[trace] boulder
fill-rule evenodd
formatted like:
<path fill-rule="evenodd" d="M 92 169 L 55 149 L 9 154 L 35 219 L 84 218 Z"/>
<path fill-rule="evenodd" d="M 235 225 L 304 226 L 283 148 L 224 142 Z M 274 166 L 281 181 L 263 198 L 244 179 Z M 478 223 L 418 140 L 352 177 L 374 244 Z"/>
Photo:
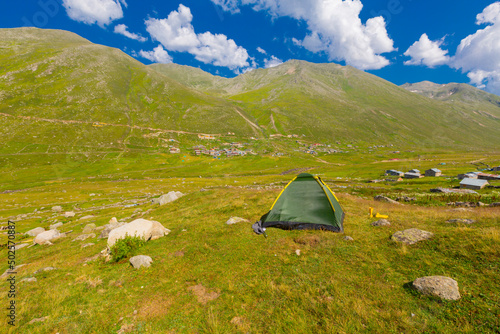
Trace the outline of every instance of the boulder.
<path fill-rule="evenodd" d="M 20 281 L 23 282 L 35 282 L 38 280 L 34 277 L 29 277 L 31 278 L 24 278 Z"/>
<path fill-rule="evenodd" d="M 446 223 L 456 223 L 467 224 L 471 224 L 475 223 L 475 220 L 470 219 L 466 219 L 460 218 L 458 219 L 451 219 L 446 221 Z"/>
<path fill-rule="evenodd" d="M 95 238 L 96 235 L 93 233 L 89 233 L 91 234 L 83 234 L 75 238 L 73 241 L 81 241 L 85 240 L 89 238 Z"/>
<path fill-rule="evenodd" d="M 30 230 L 25 233 L 26 234 L 30 236 L 35 237 L 41 233 L 45 232 L 45 229 L 41 227 L 37 227 L 37 228 Z"/>
<path fill-rule="evenodd" d="M 71 211 L 67 212 L 65 212 L 64 215 L 66 218 L 70 218 L 75 216 L 75 212 Z"/>
<path fill-rule="evenodd" d="M 402 231 L 399 231 L 393 234 L 391 238 L 392 240 L 403 243 L 409 245 L 416 244 L 414 243 L 432 238 L 434 234 L 433 233 L 414 228 L 413 228 Z"/>
<path fill-rule="evenodd" d="M 118 239 L 122 239 L 126 237 L 126 235 L 133 236 L 137 236 L 142 238 L 147 241 L 148 240 L 154 240 L 164 236 L 171 232 L 167 229 L 163 225 L 156 221 L 152 221 L 140 218 L 142 219 L 137 219 L 129 223 L 114 229 L 109 232 L 108 241 L 108 245 L 109 247 L 113 246 Z"/>
<path fill-rule="evenodd" d="M 56 229 L 61 226 L 63 226 L 63 223 L 61 222 L 60 222 L 50 225 L 50 229 Z"/>
<path fill-rule="evenodd" d="M 114 229 L 118 227 L 122 226 L 126 224 L 125 222 L 118 222 L 116 223 L 103 225 L 103 229 L 99 237 L 100 238 L 108 238 L 110 232 Z"/>
<path fill-rule="evenodd" d="M 243 218 L 237 217 L 230 217 L 228 221 L 225 223 L 228 225 L 230 225 L 242 222 L 249 222 L 248 220 Z"/>
<path fill-rule="evenodd" d="M 459 300 L 461 297 L 459 292 L 458 283 L 453 279 L 448 277 L 442 276 L 427 276 L 425 277 L 417 278 L 412 284 L 415 289 L 421 293 L 425 295 L 430 295 L 438 297 L 442 299 L 451 300 Z"/>
<path fill-rule="evenodd" d="M 47 267 L 45 267 L 37 270 L 32 274 L 37 274 L 37 273 L 49 271 L 56 270 L 58 269 L 54 267 L 49 267 L 51 266 Z"/>
<path fill-rule="evenodd" d="M 89 234 L 93 232 L 96 228 L 96 225 L 93 223 L 89 224 L 87 224 L 84 228 L 82 232 L 84 234 Z"/>
<path fill-rule="evenodd" d="M 131 258 L 130 257 L 130 262 L 133 267 L 137 269 L 138 269 L 141 267 L 150 267 L 150 266 L 152 262 L 152 258 L 148 256 L 144 255 L 139 255 Z"/>
<path fill-rule="evenodd" d="M 50 241 L 54 240 L 62 236 L 61 235 L 60 233 L 57 229 L 53 229 L 53 230 L 46 231 L 39 234 L 35 237 L 34 242 L 36 244 L 43 245 L 41 244 L 45 244 L 48 242 L 50 245 Z"/>
<path fill-rule="evenodd" d="M 173 201 L 185 195 L 178 191 L 172 191 L 168 193 L 160 196 L 159 198 L 154 198 L 152 201 L 153 204 L 156 204 L 163 205 Z"/>
<path fill-rule="evenodd" d="M 117 218 L 116 217 L 112 217 L 109 221 L 108 223 L 111 224 L 117 224 L 118 222 Z"/>
<path fill-rule="evenodd" d="M 378 195 L 374 197 L 374 200 L 378 201 L 391 203 L 394 204 L 400 204 L 400 203 L 385 196 L 379 195 Z"/>
<path fill-rule="evenodd" d="M 54 206 L 50 209 L 54 212 L 62 212 L 62 210 L 63 210 L 61 206 Z"/>
<path fill-rule="evenodd" d="M 22 243 L 20 244 L 16 244 L 14 248 L 15 248 L 16 251 L 29 245 L 28 243 Z"/>
<path fill-rule="evenodd" d="M 371 223 L 371 226 L 390 226 L 391 224 L 388 220 L 384 219 L 380 219 L 376 221 Z"/>

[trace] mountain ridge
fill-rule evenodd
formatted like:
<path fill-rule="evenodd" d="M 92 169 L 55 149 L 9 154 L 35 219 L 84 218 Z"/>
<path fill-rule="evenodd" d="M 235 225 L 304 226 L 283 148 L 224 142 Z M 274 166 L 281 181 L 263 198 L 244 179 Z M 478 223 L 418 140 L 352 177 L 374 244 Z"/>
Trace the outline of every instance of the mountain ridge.
<path fill-rule="evenodd" d="M 267 138 L 272 134 L 288 135 L 292 134 L 303 135 L 314 141 L 349 141 L 369 144 L 374 142 L 403 144 L 407 146 L 438 147 L 490 147 L 499 134 L 500 122 L 500 109 L 486 101 L 440 101 L 410 92 L 383 79 L 351 67 L 331 63 L 317 64 L 299 60 L 292 60 L 270 69 L 257 69 L 232 78 L 218 77 L 196 68 L 173 64 L 145 65 L 119 50 L 92 43 L 74 34 L 63 31 L 22 28 L 1 30 L 0 77 L 5 79 L 0 84 L 0 108 L 2 112 L 16 116 L 121 124 L 130 126 L 107 131 L 91 127 L 83 129 L 73 127 L 57 128 L 66 138 L 54 138 L 59 146 L 77 146 L 84 145 L 125 149 L 129 147 L 155 147 L 151 138 L 145 139 L 147 128 L 196 133 L 223 133 L 234 132 L 238 136 Z M 24 119 L 22 124 L 17 122 L 5 124 L 3 130 L 16 132 L 20 127 L 37 137 L 36 143 L 45 145 L 54 144 L 53 134 L 56 128 L 38 128 Z M 12 142 L 27 140 L 17 135 L 7 141 Z"/>

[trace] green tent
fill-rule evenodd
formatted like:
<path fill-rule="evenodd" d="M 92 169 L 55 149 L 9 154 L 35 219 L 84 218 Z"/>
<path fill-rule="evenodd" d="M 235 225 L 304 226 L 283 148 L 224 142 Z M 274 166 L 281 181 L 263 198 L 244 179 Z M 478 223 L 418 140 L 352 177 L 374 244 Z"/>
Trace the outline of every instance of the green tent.
<path fill-rule="evenodd" d="M 318 177 L 307 173 L 302 173 L 292 180 L 283 190 L 275 201 L 268 213 L 261 217 L 260 221 L 254 224 L 254 231 L 259 234 L 263 233 L 265 227 L 276 227 L 284 229 L 322 229 L 337 232 L 343 232 L 343 227 L 344 213 L 336 197 L 329 187 Z"/>

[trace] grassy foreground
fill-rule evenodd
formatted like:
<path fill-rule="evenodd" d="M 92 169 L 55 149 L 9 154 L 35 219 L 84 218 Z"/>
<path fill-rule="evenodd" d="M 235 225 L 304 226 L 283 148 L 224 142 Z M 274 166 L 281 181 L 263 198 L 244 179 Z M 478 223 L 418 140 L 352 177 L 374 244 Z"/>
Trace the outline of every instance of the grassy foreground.
<path fill-rule="evenodd" d="M 16 327 L 9 326 L 3 314 L 0 323 L 1 332 L 10 333 L 337 333 L 498 333 L 500 329 L 500 207 L 453 209 L 443 205 L 389 204 L 372 201 L 372 194 L 424 193 L 431 187 L 452 184 L 448 179 L 406 181 L 396 186 L 380 183 L 369 185 L 365 181 L 380 174 L 387 166 L 382 163 L 362 162 L 362 157 L 346 157 L 344 166 L 299 159 L 299 167 L 314 167 L 310 172 L 320 174 L 331 184 L 346 212 L 345 234 L 316 231 L 287 231 L 268 229 L 268 239 L 252 233 L 251 224 L 267 211 L 281 189 L 296 174 L 278 175 L 295 163 L 286 158 L 254 161 L 221 160 L 214 168 L 211 161 L 188 156 L 193 167 L 158 168 L 150 179 L 138 170 L 125 172 L 113 170 L 104 163 L 93 166 L 96 177 L 83 176 L 91 171 L 67 167 L 52 181 L 41 166 L 39 176 L 48 176 L 44 182 L 23 188 L 19 180 L 7 179 L 10 190 L 0 194 L 2 226 L 6 225 L 6 218 L 16 216 L 16 231 L 22 233 L 39 226 L 46 228 L 57 221 L 63 222 L 60 232 L 74 231 L 50 246 L 25 247 L 16 252 L 17 263 L 26 265 L 17 270 Z M 158 221 L 172 231 L 168 236 L 147 243 L 135 253 L 153 257 L 151 268 L 135 270 L 126 259 L 116 263 L 106 263 L 101 259 L 85 262 L 106 247 L 106 239 L 91 238 L 84 241 L 73 241 L 87 224 L 105 225 L 113 217 L 128 221 L 141 217 Z M 447 302 L 419 295 L 408 286 L 415 278 L 432 275 L 449 276 L 458 281 L 462 300 Z M 435 233 L 434 239 L 411 246 L 398 245 L 389 239 L 394 232 L 414 227 Z M 150 198 L 172 190 L 179 190 L 187 195 L 162 207 L 150 203 Z M 380 213 L 389 214 L 390 227 L 373 227 L 367 213 L 370 206 Z M 75 218 L 66 218 L 50 209 L 54 205 L 61 205 L 64 211 L 79 209 Z M 468 226 L 444 223 L 451 218 L 473 218 L 477 223 Z M 8 303 L 7 284 L 4 280 L 0 294 L 4 314 Z M 7 251 L 3 246 L 0 252 L 0 271 L 7 270 Z M 232 216 L 247 218 L 251 223 L 224 224 Z M 450 173 L 460 169 L 458 163 L 448 167 Z M 496 197 L 494 190 L 484 190 L 482 194 Z M 56 270 L 33 273 L 38 270 L 50 266 Z M 0 244 L 6 244 L 7 236 L 1 233 Z M 34 276 L 37 282 L 18 282 Z M 443 161 L 461 159 L 442 155 Z M 88 220 L 78 219 L 89 214 L 96 216 Z M 416 161 L 397 162 L 411 166 Z M 345 235 L 353 237 L 353 241 L 343 240 Z M 368 165 L 377 169 L 364 172 Z M 82 248 L 89 241 L 95 245 Z"/>

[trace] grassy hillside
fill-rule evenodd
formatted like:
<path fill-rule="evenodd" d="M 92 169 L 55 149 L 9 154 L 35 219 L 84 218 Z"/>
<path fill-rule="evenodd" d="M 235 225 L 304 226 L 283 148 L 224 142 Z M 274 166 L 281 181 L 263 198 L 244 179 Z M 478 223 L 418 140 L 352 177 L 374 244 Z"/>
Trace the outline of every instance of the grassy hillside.
<path fill-rule="evenodd" d="M 469 104 L 437 101 L 414 94 L 377 77 L 355 69 L 334 64 L 314 64 L 301 61 L 293 60 L 273 68 L 254 70 L 232 79 L 223 79 L 195 70 L 189 71 L 190 76 L 178 74 L 185 72 L 185 68 L 177 65 L 155 65 L 155 69 L 190 86 L 226 97 L 255 118 L 257 124 L 266 130 L 266 133 L 297 134 L 320 139 L 347 139 L 357 143 L 392 143 L 434 147 L 466 147 L 475 141 L 481 147 L 493 147 L 500 123 L 500 109 L 481 99 Z"/>

